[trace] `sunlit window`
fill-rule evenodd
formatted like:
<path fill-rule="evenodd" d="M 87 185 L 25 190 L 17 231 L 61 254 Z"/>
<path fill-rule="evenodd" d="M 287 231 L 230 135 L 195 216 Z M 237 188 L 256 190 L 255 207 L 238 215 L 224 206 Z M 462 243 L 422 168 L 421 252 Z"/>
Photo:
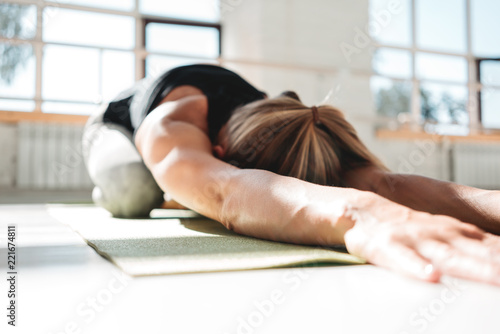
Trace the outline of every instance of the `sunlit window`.
<path fill-rule="evenodd" d="M 145 0 L 63 0 L 42 2 L 35 0 L 27 0 L 20 4 L 13 0 L 0 3 L 0 111 L 14 111 L 77 114 L 89 114 L 101 103 L 111 100 L 121 91 L 131 86 L 137 80 L 145 76 L 154 76 L 172 67 L 192 63 L 215 63 L 220 55 L 220 33 L 218 0 L 155 1 Z"/>
<path fill-rule="evenodd" d="M 174 24 L 171 20 L 145 20 L 145 48 L 150 54 L 146 59 L 146 76 L 154 76 L 166 70 L 166 69 L 191 63 L 211 63 L 217 58 L 220 53 L 220 30 L 216 24 L 205 23 L 191 24 Z"/>
<path fill-rule="evenodd" d="M 141 0 L 139 9 L 141 13 L 148 15 L 159 16 L 176 19 L 190 20 L 215 23 L 219 21 L 219 0 L 160 0 L 162 1 L 154 0 Z"/>
<path fill-rule="evenodd" d="M 500 29 L 498 14 L 500 10 L 500 2 L 493 0 L 444 0 L 440 1 L 426 0 L 370 0 L 370 19 L 381 28 L 373 31 L 372 36 L 377 45 L 373 58 L 373 69 L 376 74 L 372 79 L 371 84 L 375 97 L 377 110 L 380 116 L 421 124 L 425 130 L 454 134 L 467 134 L 471 127 L 478 126 L 485 128 L 500 128 L 500 41 L 497 33 Z"/>
<path fill-rule="evenodd" d="M 500 128 L 500 59 L 486 59 L 477 59 L 477 68 L 478 78 L 481 84 L 481 88 L 478 92 L 478 98 L 480 109 L 480 118 L 483 125 L 487 128 Z"/>

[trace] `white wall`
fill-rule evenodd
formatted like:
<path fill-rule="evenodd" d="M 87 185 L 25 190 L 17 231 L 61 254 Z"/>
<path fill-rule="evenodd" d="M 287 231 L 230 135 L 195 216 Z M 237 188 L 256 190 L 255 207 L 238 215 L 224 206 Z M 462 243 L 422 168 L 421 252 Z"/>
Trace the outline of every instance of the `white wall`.
<path fill-rule="evenodd" d="M 375 115 L 368 75 L 356 76 L 354 72 L 371 72 L 371 58 L 370 47 L 349 59 L 345 57 L 340 48 L 343 43 L 353 44 L 357 34 L 356 29 L 364 29 L 368 21 L 368 0 L 310 0 L 244 0 L 230 12 L 223 16 L 223 54 L 226 61 L 224 65 L 239 72 L 272 96 L 286 90 L 296 90 L 305 104 L 311 105 L 323 103 L 333 104 L 344 111 L 348 119 L 355 124 L 362 138 L 368 143 L 373 143 L 374 129 L 371 122 Z M 325 100 L 329 93 L 331 98 Z"/>

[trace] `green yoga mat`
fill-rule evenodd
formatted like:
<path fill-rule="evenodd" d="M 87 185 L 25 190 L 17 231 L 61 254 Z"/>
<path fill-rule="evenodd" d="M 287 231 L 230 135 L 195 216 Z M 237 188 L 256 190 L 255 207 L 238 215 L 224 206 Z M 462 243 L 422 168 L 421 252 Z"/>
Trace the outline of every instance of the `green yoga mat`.
<path fill-rule="evenodd" d="M 239 235 L 226 229 L 220 223 L 200 216 L 190 210 L 153 210 L 151 219 L 114 219 L 103 209 L 92 206 L 64 205 L 50 205 L 47 210 L 54 218 L 70 226 L 77 232 L 100 254 L 114 263 L 129 275 L 136 276 L 255 269 L 325 263 L 338 264 L 364 264 L 362 259 L 340 251 L 268 241 Z"/>

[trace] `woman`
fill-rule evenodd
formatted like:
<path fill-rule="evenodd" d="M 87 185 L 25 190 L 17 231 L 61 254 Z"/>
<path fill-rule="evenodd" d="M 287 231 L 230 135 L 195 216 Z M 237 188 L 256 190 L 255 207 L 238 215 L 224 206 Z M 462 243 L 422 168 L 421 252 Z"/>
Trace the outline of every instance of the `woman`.
<path fill-rule="evenodd" d="M 127 183 L 145 179 L 145 185 L 129 184 L 151 208 L 160 203 L 162 190 L 181 204 L 220 222 L 236 232 L 261 238 L 287 242 L 328 246 L 345 244 L 348 251 L 374 263 L 420 279 L 438 281 L 442 273 L 500 285 L 500 238 L 482 230 L 500 233 L 500 194 L 414 176 L 403 176 L 389 173 L 358 139 L 354 130 L 338 110 L 325 106 L 308 108 L 291 92 L 274 99 L 265 99 L 265 94 L 253 88 L 240 77 L 221 68 L 207 65 L 197 65 L 175 69 L 161 77 L 142 94 L 130 95 L 122 99 L 131 120 L 130 125 L 136 128 L 135 141 L 139 154 L 132 148 L 130 128 L 118 128 L 117 124 L 91 121 L 86 131 L 86 151 L 89 173 L 103 196 L 96 199 L 116 215 L 130 215 L 131 211 L 116 210 L 122 197 L 127 202 Z M 100 159 L 126 155 L 129 160 L 102 167 Z M 148 170 L 153 174 L 151 179 L 145 176 Z M 157 191 L 157 196 L 142 197 Z M 141 165 L 141 156 L 148 169 Z M 108 198 L 114 190 L 115 199 Z M 220 80 L 219 75 L 226 76 L 226 80 Z M 113 144 L 109 138 L 121 143 Z"/>

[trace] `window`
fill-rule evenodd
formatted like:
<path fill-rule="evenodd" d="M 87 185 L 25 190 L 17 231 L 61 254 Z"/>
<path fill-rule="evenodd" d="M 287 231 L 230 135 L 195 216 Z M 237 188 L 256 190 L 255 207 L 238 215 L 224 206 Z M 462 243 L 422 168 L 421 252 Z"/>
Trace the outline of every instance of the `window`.
<path fill-rule="evenodd" d="M 500 58 L 492 59 L 493 58 L 476 59 L 476 72 L 478 76 L 477 79 L 481 84 L 481 88 L 477 93 L 477 99 L 480 112 L 479 116 L 482 123 L 486 128 L 500 128 Z"/>
<path fill-rule="evenodd" d="M 372 36 L 376 44 L 376 49 L 373 58 L 373 69 L 375 73 L 371 81 L 379 116 L 420 124 L 428 131 L 450 134 L 466 134 L 472 129 L 500 129 L 500 41 L 496 33 L 500 28 L 496 13 L 500 12 L 500 2 L 493 0 L 370 0 L 370 20 L 377 23 L 382 28 L 372 31 Z"/>
<path fill-rule="evenodd" d="M 15 0 L 0 3 L 0 112 L 26 112 L 88 115 L 101 103 L 112 99 L 120 92 L 145 76 L 153 76 L 170 67 L 196 62 L 215 63 L 220 55 L 220 32 L 218 0 L 155 1 L 151 0 L 59 0 L 49 1 L 23 0 L 22 4 Z"/>
<path fill-rule="evenodd" d="M 145 72 L 147 76 L 156 75 L 169 68 L 195 62 L 215 62 L 215 60 L 220 54 L 220 28 L 217 24 L 203 23 L 180 24 L 169 20 L 156 20 L 149 19 L 145 21 L 144 38 L 146 51 L 151 55 L 146 59 L 145 68 Z"/>

